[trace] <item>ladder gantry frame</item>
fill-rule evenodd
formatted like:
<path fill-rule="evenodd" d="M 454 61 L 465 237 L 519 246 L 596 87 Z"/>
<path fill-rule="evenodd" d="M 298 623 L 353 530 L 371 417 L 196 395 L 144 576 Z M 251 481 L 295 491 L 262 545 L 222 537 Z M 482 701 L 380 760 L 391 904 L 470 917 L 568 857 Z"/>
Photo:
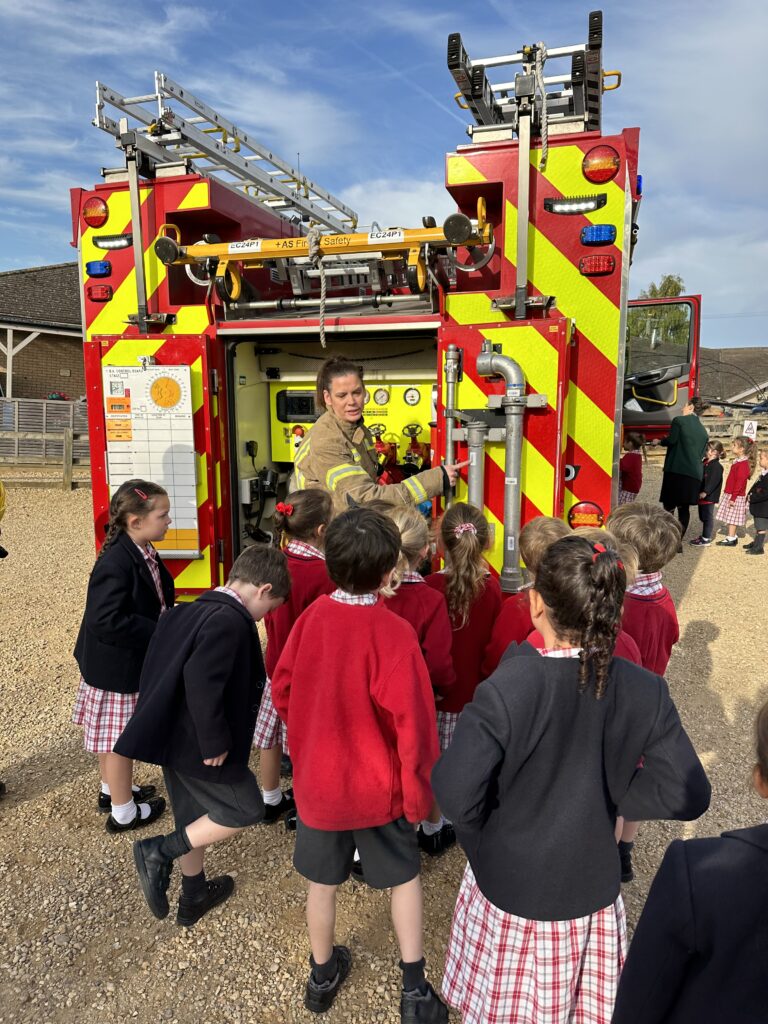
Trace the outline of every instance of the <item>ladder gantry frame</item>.
<path fill-rule="evenodd" d="M 315 223 L 336 232 L 354 231 L 359 220 L 355 211 L 262 145 L 166 74 L 154 71 L 154 93 L 127 98 L 101 82 L 96 82 L 96 114 L 93 124 L 112 135 L 123 149 L 129 146 L 143 155 L 145 166 L 179 163 L 236 189 L 252 201 L 293 222 Z M 121 117 L 115 121 L 104 112 L 108 106 L 120 112 Z M 184 116 L 169 105 L 169 100 L 185 109 Z M 139 122 L 140 128 L 128 129 L 128 118 Z"/>

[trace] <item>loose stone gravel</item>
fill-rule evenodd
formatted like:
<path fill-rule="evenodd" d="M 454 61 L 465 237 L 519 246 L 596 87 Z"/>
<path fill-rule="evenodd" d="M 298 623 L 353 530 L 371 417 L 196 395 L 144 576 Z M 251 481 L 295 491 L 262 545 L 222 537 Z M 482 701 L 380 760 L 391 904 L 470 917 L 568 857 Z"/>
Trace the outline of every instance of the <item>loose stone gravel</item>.
<path fill-rule="evenodd" d="M 302 1006 L 308 951 L 304 926 L 303 885 L 290 864 L 294 839 L 279 826 L 253 828 L 209 853 L 206 864 L 210 875 L 226 871 L 236 876 L 236 894 L 192 929 L 177 929 L 172 916 L 159 923 L 148 912 L 135 882 L 130 836 L 108 836 L 95 806 L 99 780 L 95 757 L 83 751 L 80 731 L 69 723 L 78 674 L 71 656 L 93 558 L 90 491 L 31 490 L 11 486 L 2 542 L 11 555 L 0 564 L 0 775 L 10 790 L 0 809 L 0 1024 L 18 1022 L 220 1024 L 291 1024 L 315 1019 Z M 712 809 L 697 823 L 652 823 L 643 827 L 635 852 L 637 880 L 623 889 L 631 927 L 636 921 L 653 875 L 670 840 L 752 825 L 765 820 L 765 808 L 750 789 L 753 715 L 768 692 L 759 664 L 766 617 L 762 605 L 768 562 L 723 548 L 687 547 L 664 574 L 678 606 L 682 640 L 672 656 L 668 677 L 674 698 L 713 783 Z M 398 951 L 390 928 L 387 896 L 349 881 L 340 892 L 337 934 L 353 951 L 353 972 L 326 1021 L 393 1024 L 398 1020 Z M 439 983 L 452 911 L 465 860 L 456 848 L 440 860 L 424 862 L 428 972 Z M 645 496 L 654 501 L 658 493 L 659 469 L 648 467 Z M 138 766 L 137 781 L 162 783 L 157 768 Z M 172 878 L 170 897 L 175 902 L 179 878 Z M 160 824 L 171 829 L 168 812 Z"/>

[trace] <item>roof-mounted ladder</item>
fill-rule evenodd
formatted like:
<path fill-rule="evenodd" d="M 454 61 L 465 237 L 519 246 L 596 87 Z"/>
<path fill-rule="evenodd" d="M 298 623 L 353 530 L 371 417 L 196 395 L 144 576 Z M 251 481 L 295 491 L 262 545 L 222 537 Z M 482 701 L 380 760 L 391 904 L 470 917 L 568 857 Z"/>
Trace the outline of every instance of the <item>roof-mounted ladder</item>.
<path fill-rule="evenodd" d="M 619 87 L 621 76 L 619 72 L 601 70 L 602 38 L 602 11 L 592 11 L 588 17 L 588 38 L 586 43 L 548 49 L 541 43 L 523 47 L 519 53 L 470 60 L 459 33 L 448 36 L 447 63 L 459 90 L 455 97 L 460 106 L 473 114 L 477 125 L 468 127 L 468 134 L 479 142 L 510 136 L 520 130 L 520 105 L 530 107 L 530 128 L 532 136 L 600 130 L 602 92 Z M 522 64 L 522 69 L 513 80 L 491 84 L 487 74 L 489 70 Z M 571 57 L 570 71 L 545 77 L 542 70 L 546 61 Z M 604 85 L 607 78 L 618 79 L 614 85 Z M 560 86 L 550 90 L 546 86 Z"/>
<path fill-rule="evenodd" d="M 156 71 L 154 75 L 155 92 L 127 98 L 101 82 L 96 83 L 96 115 L 92 123 L 114 136 L 119 147 L 141 153 L 141 173 L 152 176 L 157 165 L 183 162 L 191 170 L 214 178 L 238 190 L 252 201 L 293 222 L 316 223 L 337 232 L 355 231 L 358 219 L 355 211 L 260 144 L 245 132 L 165 74 Z M 115 121 L 104 112 L 108 106 L 120 112 L 121 117 Z M 185 111 L 184 116 L 169 105 L 171 101 Z M 129 130 L 128 118 L 140 123 Z"/>

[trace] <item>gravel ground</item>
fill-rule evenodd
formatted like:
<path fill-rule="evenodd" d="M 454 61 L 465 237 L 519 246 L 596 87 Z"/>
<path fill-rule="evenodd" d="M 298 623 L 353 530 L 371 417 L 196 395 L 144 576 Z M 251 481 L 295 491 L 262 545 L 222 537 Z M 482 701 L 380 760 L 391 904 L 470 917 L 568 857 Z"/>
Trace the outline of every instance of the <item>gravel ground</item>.
<path fill-rule="evenodd" d="M 188 931 L 150 917 L 137 888 L 130 853 L 131 837 L 109 837 L 95 808 L 98 780 L 94 757 L 82 751 L 80 730 L 68 723 L 78 675 L 71 656 L 92 561 L 90 491 L 33 490 L 11 486 L 2 539 L 11 556 L 0 565 L 3 700 L 0 704 L 0 775 L 10 790 L 0 807 L 0 1024 L 22 1021 L 103 1024 L 108 1021 L 284 1024 L 315 1019 L 301 1007 L 308 953 L 303 923 L 303 885 L 291 867 L 292 838 L 279 827 L 258 826 L 208 854 L 208 874 L 230 871 L 238 887 L 231 900 Z M 666 578 L 677 604 L 682 636 L 667 677 L 685 723 L 713 781 L 712 809 L 696 824 L 654 823 L 644 827 L 636 848 L 637 880 L 623 889 L 631 925 L 636 921 L 651 879 L 669 840 L 751 825 L 764 820 L 766 814 L 749 787 L 753 714 L 768 695 L 765 677 L 754 670 L 764 630 L 764 614 L 759 611 L 767 564 L 725 548 L 696 549 L 687 548 L 668 568 Z M 337 936 L 354 950 L 353 975 L 326 1019 L 332 1022 L 397 1022 L 399 960 L 384 895 L 351 882 L 341 888 Z M 424 866 L 428 970 L 437 983 L 463 862 L 459 849 Z M 648 467 L 645 495 L 656 498 L 659 469 Z M 160 782 L 158 770 L 141 765 L 136 773 L 140 782 Z"/>

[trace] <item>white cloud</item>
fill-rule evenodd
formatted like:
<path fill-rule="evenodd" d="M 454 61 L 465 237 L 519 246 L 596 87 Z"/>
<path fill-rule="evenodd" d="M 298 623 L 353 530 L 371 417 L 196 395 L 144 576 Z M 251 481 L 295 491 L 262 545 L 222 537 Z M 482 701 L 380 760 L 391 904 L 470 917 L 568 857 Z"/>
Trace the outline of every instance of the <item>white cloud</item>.
<path fill-rule="evenodd" d="M 449 213 L 455 212 L 455 204 L 446 191 L 442 180 L 429 180 L 415 181 L 410 178 L 395 179 L 391 178 L 376 178 L 355 183 L 342 191 L 341 198 L 359 213 L 361 225 L 369 226 L 374 219 L 382 227 L 420 227 L 423 216 L 432 215 L 440 224 Z"/>

